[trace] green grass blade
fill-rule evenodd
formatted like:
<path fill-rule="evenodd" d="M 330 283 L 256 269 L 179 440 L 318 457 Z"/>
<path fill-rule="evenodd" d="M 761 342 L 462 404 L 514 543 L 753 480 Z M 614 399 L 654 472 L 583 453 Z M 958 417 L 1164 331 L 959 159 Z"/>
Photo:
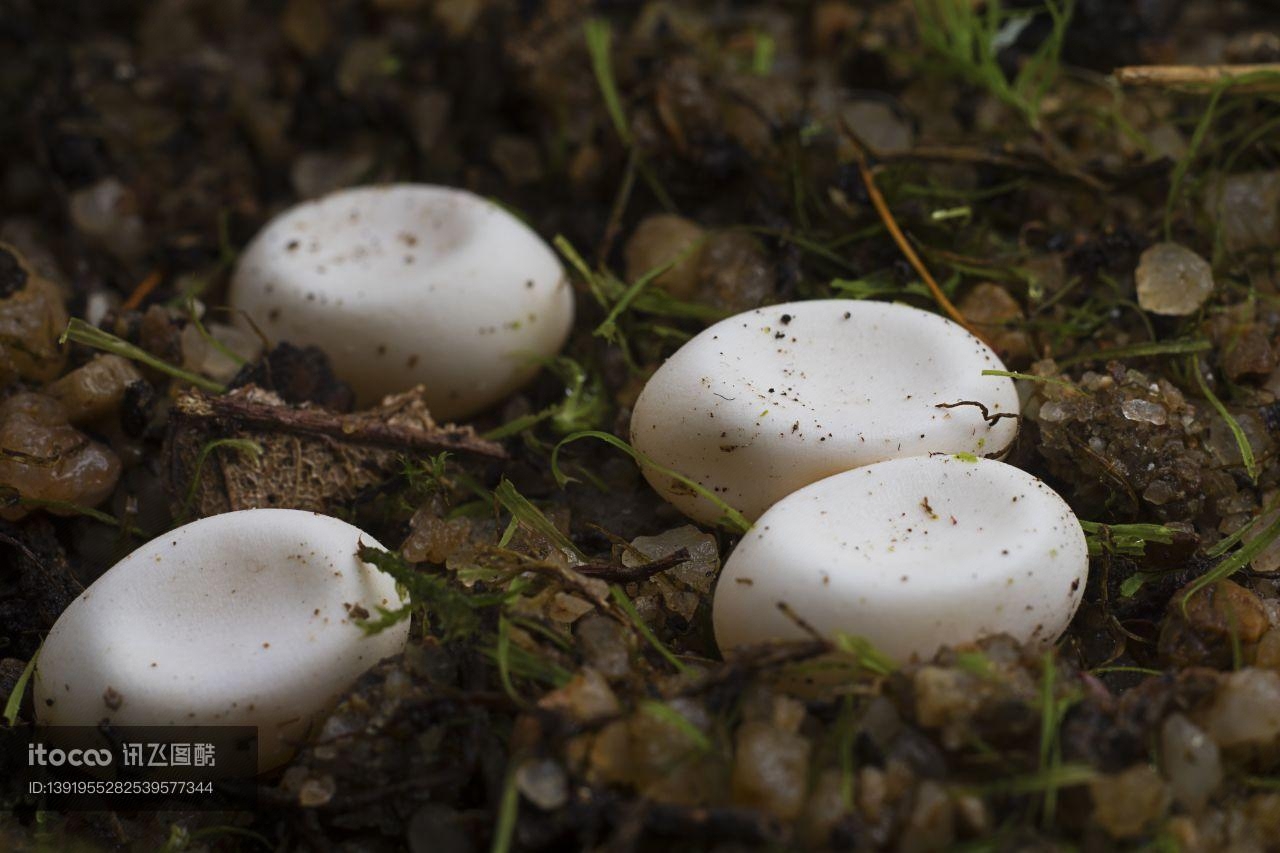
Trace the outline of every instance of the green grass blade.
<path fill-rule="evenodd" d="M 647 271 L 626 288 L 605 318 L 593 332 L 593 335 L 613 341 L 617 333 L 616 324 L 618 319 L 646 288 L 660 276 L 680 263 L 700 249 L 706 242 L 705 236 L 692 243 L 673 258 Z"/>
<path fill-rule="evenodd" d="M 8 727 L 13 727 L 17 721 L 22 699 L 28 683 L 33 675 L 39 653 L 38 649 L 25 666 L 5 704 L 3 712 L 4 721 Z"/>
<path fill-rule="evenodd" d="M 691 741 L 699 752 L 708 753 L 714 749 L 711 739 L 684 716 L 668 704 L 655 700 L 645 700 L 639 706 L 641 711 L 666 723 L 681 732 L 687 739 Z"/>
<path fill-rule="evenodd" d="M 190 321 L 207 344 L 234 363 L 241 367 L 247 364 L 247 360 L 231 349 L 225 344 L 210 333 L 203 324 L 196 309 L 196 304 L 194 296 L 188 296 L 185 307 Z"/>
<path fill-rule="evenodd" d="M 263 446 L 249 439 L 223 438 L 213 440 L 205 444 L 201 449 L 197 457 L 193 472 L 182 502 L 179 517 L 185 519 L 188 515 L 195 498 L 196 492 L 203 473 L 203 468 L 210 454 L 216 449 L 223 447 L 231 448 L 249 455 L 255 460 L 259 460 L 264 452 Z"/>
<path fill-rule="evenodd" d="M 519 757 L 513 757 L 505 778 L 493 839 L 489 853 L 510 853 L 519 812 L 519 793 L 516 782 L 516 763 Z"/>
<path fill-rule="evenodd" d="M 1219 564 L 1192 583 L 1182 600 L 1181 605 L 1184 611 L 1191 597 L 1208 586 L 1228 578 L 1245 567 L 1259 554 L 1273 543 L 1280 535 L 1280 514 L 1258 535 L 1240 548 L 1240 549 L 1224 559 Z"/>
<path fill-rule="evenodd" d="M 0 507 L 15 505 L 38 509 L 55 510 L 62 513 L 80 515 L 122 530 L 130 535 L 141 537 L 145 535 L 142 530 L 132 525 L 127 525 L 111 515 L 94 508 L 66 501 L 24 497 L 15 488 L 5 485 L 0 485 Z"/>
<path fill-rule="evenodd" d="M 504 478 L 494 492 L 494 496 L 499 502 L 521 525 L 542 536 L 555 546 L 580 562 L 587 562 L 585 554 L 536 507 L 526 498 L 518 492 L 512 483 Z"/>
<path fill-rule="evenodd" d="M 601 276 L 592 270 L 583 257 L 564 235 L 556 235 L 553 239 L 553 245 L 578 273 L 582 277 L 596 301 L 603 307 L 609 307 L 609 297 L 608 290 Z"/>
<path fill-rule="evenodd" d="M 1089 361 L 1105 361 L 1144 357 L 1170 356 L 1194 354 L 1210 350 L 1213 346 L 1209 341 L 1200 339 L 1146 343 L 1100 351 L 1078 354 L 1058 361 L 1058 365 L 1063 368 Z"/>
<path fill-rule="evenodd" d="M 510 631 L 512 625 L 505 615 L 500 615 L 498 620 L 497 639 L 495 658 L 498 670 L 499 679 L 504 691 L 513 702 L 518 706 L 524 707 L 528 704 L 516 690 L 511 677 L 510 651 L 511 645 Z"/>
<path fill-rule="evenodd" d="M 1173 210 L 1187 175 L 1198 155 L 1215 117 L 1220 100 L 1231 88 L 1278 79 L 1277 71 L 1262 70 L 1235 76 L 1227 76 L 1213 86 L 1209 100 L 1188 144 L 1186 151 L 1176 164 L 1170 179 L 1170 186 L 1165 205 L 1163 224 L 1165 240 L 1171 240 Z"/>
<path fill-rule="evenodd" d="M 594 75 L 609 114 L 620 139 L 626 147 L 631 147 L 632 141 L 631 133 L 622 103 L 613 70 L 611 50 L 612 44 L 612 33 L 608 22 L 593 17 L 584 24 L 584 34 Z"/>
<path fill-rule="evenodd" d="M 1199 388 L 1209 403 L 1225 422 L 1237 445 L 1246 471 L 1251 480 L 1256 484 L 1260 473 L 1260 470 L 1247 437 L 1238 422 L 1228 411 L 1223 403 L 1209 387 L 1197 362 L 1193 357 L 1190 361 L 1190 369 L 1197 381 Z"/>
<path fill-rule="evenodd" d="M 877 648 L 865 637 L 837 631 L 833 639 L 835 646 L 840 652 L 852 656 L 861 668 L 878 676 L 887 676 L 897 669 L 897 665 L 893 660 Z"/>
<path fill-rule="evenodd" d="M 1162 544 L 1171 544 L 1174 540 L 1175 531 L 1165 526 L 1156 524 L 1120 524 L 1112 525 L 1082 520 L 1080 524 L 1085 533 L 1090 557 L 1105 553 L 1113 553 L 1128 556 L 1144 556 L 1146 542 L 1154 542 Z"/>
<path fill-rule="evenodd" d="M 1205 556 L 1211 558 L 1219 557 L 1226 553 L 1261 523 L 1268 513 L 1275 511 L 1280 503 L 1280 497 L 1277 497 L 1254 517 L 1239 527 L 1232 533 L 1221 540 L 1205 552 Z"/>
<path fill-rule="evenodd" d="M 980 375 L 987 376 L 994 376 L 1005 377 L 1013 379 L 1025 380 L 1049 384 L 1053 384 L 1065 387 L 1075 391 L 1081 391 L 1078 387 L 1069 381 L 1060 378 L 1039 376 L 1035 375 L 1017 372 L 1000 370 L 983 370 Z"/>
<path fill-rule="evenodd" d="M 739 533 L 746 533 L 752 524 L 737 510 L 706 488 L 682 474 L 659 464 L 624 441 L 611 434 L 594 430 L 575 432 L 561 440 L 553 450 L 551 458 L 551 467 L 553 475 L 561 487 L 572 481 L 559 467 L 558 456 L 561 449 L 566 445 L 585 438 L 591 438 L 603 441 L 626 453 L 639 463 L 675 480 L 711 502 L 725 514 L 721 524 Z"/>
<path fill-rule="evenodd" d="M 675 669 L 679 672 L 687 672 L 687 667 L 670 651 L 652 631 L 620 586 L 610 585 L 610 592 L 611 596 L 620 609 L 625 613 L 640 633 L 653 648 Z"/>
<path fill-rule="evenodd" d="M 1028 775 L 1013 777 L 986 785 L 976 786 L 968 789 L 975 793 L 982 794 L 1022 795 L 1048 792 L 1086 784 L 1098 775 L 1098 771 L 1088 765 L 1074 764 L 1062 764 L 1045 771 L 1041 771 Z"/>
<path fill-rule="evenodd" d="M 1159 676 L 1163 674 L 1160 670 L 1136 666 L 1115 665 L 1113 666 L 1104 666 L 1098 667 L 1089 671 L 1094 675 L 1100 675 L 1110 673 L 1133 673 L 1151 676 Z"/>
<path fill-rule="evenodd" d="M 89 324 L 78 318 L 72 318 L 59 339 L 60 345 L 68 340 L 121 356 L 139 362 L 211 393 L 225 393 L 226 387 L 220 383 L 170 364 L 142 349 L 110 333 Z"/>

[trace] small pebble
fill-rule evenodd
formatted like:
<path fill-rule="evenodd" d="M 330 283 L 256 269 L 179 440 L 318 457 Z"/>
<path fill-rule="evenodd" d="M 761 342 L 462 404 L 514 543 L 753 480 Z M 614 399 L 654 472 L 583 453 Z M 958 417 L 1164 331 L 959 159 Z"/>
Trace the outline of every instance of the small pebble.
<path fill-rule="evenodd" d="M 632 283 L 645 274 L 666 264 L 679 261 L 653 280 L 653 284 L 666 290 L 678 298 L 689 299 L 694 296 L 699 281 L 700 241 L 704 240 L 705 232 L 696 222 L 671 214 L 656 214 L 641 221 L 624 247 L 627 280 Z"/>
<path fill-rule="evenodd" d="M 1208 299 L 1214 288 L 1212 270 L 1209 264 L 1198 254 L 1177 243 L 1166 242 L 1153 245 L 1142 253 L 1135 273 L 1138 301 L 1143 310 L 1160 315 L 1183 316 L 1195 313 Z"/>
<path fill-rule="evenodd" d="M 680 581 L 701 593 L 710 593 L 720 564 L 715 537 L 691 525 L 685 525 L 655 536 L 638 537 L 631 542 L 631 549 L 624 551 L 621 558 L 624 566 L 637 567 L 647 562 L 664 558 L 684 548 L 688 553 L 688 559 L 662 574 Z"/>
<path fill-rule="evenodd" d="M 1122 414 L 1129 420 L 1146 422 L 1156 425 L 1163 425 L 1167 423 L 1168 415 L 1167 409 L 1161 404 L 1137 398 L 1131 398 L 1124 401 L 1121 405 Z"/>
<path fill-rule="evenodd" d="M 1208 219 L 1221 222 L 1223 239 L 1227 250 L 1233 252 L 1274 247 L 1280 239 L 1280 170 L 1239 173 L 1227 176 L 1208 194 L 1205 206 Z"/>
<path fill-rule="evenodd" d="M 1248 668 L 1228 674 L 1213 703 L 1204 714 L 1203 725 L 1219 746 L 1225 748 L 1274 744 L 1280 737 L 1280 672 L 1257 668 Z"/>
<path fill-rule="evenodd" d="M 0 387 L 18 378 L 46 382 L 58 377 L 66 361 L 66 351 L 57 342 L 69 319 L 59 288 L 52 281 L 40 275 L 15 247 L 0 243 Z"/>
<path fill-rule="evenodd" d="M 105 445 L 91 439 L 68 423 L 68 410 L 59 400 L 41 394 L 20 392 L 0 402 L 0 484 L 15 489 L 22 498 L 37 501 L 50 501 L 62 505 L 43 508 L 56 515 L 75 515 L 78 507 L 97 507 L 113 493 L 121 472 L 121 462 L 115 453 Z M 14 520 L 25 516 L 29 510 L 24 505 L 0 508 L 0 518 Z"/>
<path fill-rule="evenodd" d="M 76 229 L 86 238 L 125 262 L 132 262 L 144 254 L 148 246 L 148 236 L 145 225 L 138 212 L 138 201 L 132 189 L 114 177 L 107 177 L 95 184 L 78 190 L 71 194 L 69 201 L 69 218 Z"/>
<path fill-rule="evenodd" d="M 1161 747 L 1162 765 L 1176 802 L 1193 813 L 1202 809 L 1224 778 L 1218 746 L 1206 734 L 1183 715 L 1175 713 L 1166 718 L 1161 729 Z"/>
<path fill-rule="evenodd" d="M 914 145 L 915 133 L 911 125 L 900 116 L 890 105 L 879 100 L 849 100 L 839 107 L 839 117 L 857 132 L 860 139 L 879 153 L 899 153 L 908 151 Z M 842 148 L 849 143 L 841 137 L 840 143 Z"/>
<path fill-rule="evenodd" d="M 966 293 L 957 306 L 962 315 L 990 340 L 1001 356 L 1013 362 L 1024 362 L 1029 360 L 1033 349 L 1033 341 L 1024 327 L 1025 315 L 1021 305 L 1006 289 L 996 284 L 987 282 L 978 284 Z"/>
<path fill-rule="evenodd" d="M 948 849 L 954 843 L 954 809 L 946 788 L 938 781 L 926 780 L 921 783 L 916 792 L 914 806 L 909 823 L 905 829 L 898 848 L 903 853 L 925 853 L 932 851 Z"/>
<path fill-rule="evenodd" d="M 77 424 L 98 420 L 116 411 L 121 403 L 128 385 L 142 380 L 142 376 L 132 362 L 113 354 L 100 354 L 84 365 L 71 371 L 50 385 L 45 393 L 61 402 L 66 409 L 68 420 Z"/>
<path fill-rule="evenodd" d="M 189 323 L 181 332 L 182 366 L 186 369 L 224 383 L 230 381 L 243 366 L 256 360 L 261 355 L 262 343 L 255 335 L 235 327 L 214 323 L 206 324 L 203 332 L 193 323 Z"/>
<path fill-rule="evenodd" d="M 731 782 L 735 805 L 762 810 L 783 820 L 795 820 L 804 806 L 808 782 L 811 746 L 807 738 L 797 733 L 786 731 L 764 722 L 746 721 L 739 726 L 735 739 L 734 761 Z"/>
<path fill-rule="evenodd" d="M 736 231 L 712 232 L 701 252 L 700 279 L 698 298 L 725 312 L 734 313 L 756 308 L 773 294 L 777 275 L 769 255 L 752 235 Z"/>
<path fill-rule="evenodd" d="M 1114 838 L 1125 839 L 1138 837 L 1149 831 L 1164 814 L 1169 804 L 1169 793 L 1159 774 L 1149 765 L 1139 763 L 1120 773 L 1098 775 L 1091 780 L 1089 787 L 1094 804 L 1093 822 Z"/>
<path fill-rule="evenodd" d="M 555 810 L 565 805 L 569 798 L 569 779 L 563 767 L 555 760 L 549 758 L 525 760 L 516 770 L 515 781 L 519 792 L 538 808 L 545 811 Z"/>

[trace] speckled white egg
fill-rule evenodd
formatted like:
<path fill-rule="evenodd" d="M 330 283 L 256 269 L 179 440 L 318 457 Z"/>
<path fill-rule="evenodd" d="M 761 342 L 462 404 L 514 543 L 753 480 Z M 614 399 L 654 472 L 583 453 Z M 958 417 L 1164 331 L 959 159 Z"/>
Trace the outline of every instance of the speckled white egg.
<path fill-rule="evenodd" d="M 1018 396 L 1010 378 L 981 375 L 985 369 L 1004 370 L 997 354 L 958 324 L 928 312 L 903 305 L 851 300 L 820 300 L 785 304 L 749 311 L 714 324 L 681 347 L 651 378 L 635 404 L 630 431 L 633 446 L 659 464 L 691 478 L 752 519 L 789 493 L 832 474 L 889 459 L 937 452 L 999 455 L 1017 435 Z M 684 513 L 704 523 L 715 523 L 723 514 L 713 503 L 650 467 L 644 473 L 655 489 Z"/>
<path fill-rule="evenodd" d="M 1015 467 L 995 460 L 938 455 L 885 461 L 835 475 L 796 491 L 770 508 L 740 542 L 725 565 L 714 592 L 713 621 L 720 650 L 777 639 L 804 639 L 808 636 L 779 606 L 780 602 L 825 636 L 839 632 L 866 637 L 877 648 L 898 661 L 930 657 L 943 645 L 953 646 L 1003 632 L 1030 644 L 1050 644 L 1065 630 L 1082 598 L 1088 567 L 1086 540 L 1080 524 L 1062 498 L 1038 479 Z"/>
<path fill-rule="evenodd" d="M 43 724 L 95 724 L 104 720 L 120 725 L 257 725 L 259 765 L 263 770 L 284 763 L 354 680 L 377 661 L 402 651 L 408 635 L 408 621 L 369 635 L 355 621 L 403 604 L 392 578 L 355 557 L 360 543 L 381 548 L 371 537 L 344 521 L 314 513 L 283 509 L 252 509 L 203 518 L 150 541 L 107 571 L 64 611 L 44 641 L 34 678 L 36 719 Z"/>
<path fill-rule="evenodd" d="M 524 223 L 494 203 L 466 191 L 428 185 L 398 184 L 345 189 L 289 209 L 267 224 L 241 255 L 231 284 L 230 303 L 272 339 L 319 346 L 330 356 L 339 377 L 352 384 L 364 404 L 423 383 L 428 404 L 437 420 L 464 418 L 502 399 L 537 373 L 537 360 L 557 353 L 567 337 L 573 318 L 572 290 L 555 253 Z"/>

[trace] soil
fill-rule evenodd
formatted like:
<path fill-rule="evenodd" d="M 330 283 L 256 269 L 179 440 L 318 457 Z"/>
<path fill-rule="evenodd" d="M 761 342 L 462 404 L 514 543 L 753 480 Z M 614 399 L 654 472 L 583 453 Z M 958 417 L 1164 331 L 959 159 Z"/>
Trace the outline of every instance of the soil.
<path fill-rule="evenodd" d="M 351 520 L 397 551 L 378 560 L 414 593 L 412 644 L 352 685 L 316 739 L 286 768 L 260 780 L 253 812 L 44 813 L 19 804 L 0 818 L 0 849 L 23 850 L 942 849 L 1276 849 L 1280 816 L 1280 274 L 1280 7 L 1268 2 L 1027 2 L 593 3 L 586 0 L 173 0 L 46 4 L 0 0 L 0 696 L 8 696 L 61 610 L 119 558 L 180 521 L 254 504 L 311 508 Z M 695 528 L 649 489 L 625 451 L 580 431 L 626 436 L 631 404 L 660 361 L 713 319 L 768 303 L 834 297 L 894 300 L 953 315 L 995 346 L 1018 379 L 1025 406 L 1011 462 L 1045 479 L 1087 523 L 1092 559 L 1084 603 L 1058 646 L 1046 654 L 999 636 L 897 667 L 855 641 L 766 645 L 722 660 L 709 627 L 715 574 L 737 539 L 732 530 Z M 536 382 L 462 426 L 436 424 L 412 392 L 362 413 L 320 350 L 226 332 L 225 292 L 238 253 L 275 212 L 341 187 L 387 181 L 443 183 L 495 198 L 559 247 L 578 295 L 572 340 Z M 678 259 L 601 330 L 629 282 Z M 91 330 L 57 346 L 68 316 Z M 1181 73 L 1120 72 L 1119 66 L 1177 66 Z M 33 719 L 29 697 L 15 701 L 20 725 Z M 1206 66 L 1261 66 L 1234 78 Z M 97 360 L 104 346 L 135 365 Z"/>

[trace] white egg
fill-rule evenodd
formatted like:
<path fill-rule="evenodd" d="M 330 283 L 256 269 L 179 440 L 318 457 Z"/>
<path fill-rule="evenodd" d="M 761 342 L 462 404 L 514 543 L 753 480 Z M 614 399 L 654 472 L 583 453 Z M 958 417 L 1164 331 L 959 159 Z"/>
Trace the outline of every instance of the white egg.
<path fill-rule="evenodd" d="M 747 312 L 716 323 L 685 344 L 653 374 L 636 403 L 631 423 L 631 444 L 658 464 L 689 477 L 753 520 L 786 494 L 832 474 L 888 459 L 938 452 L 995 455 L 1005 451 L 1017 433 L 1018 398 L 1011 378 L 981 375 L 983 370 L 1005 368 L 992 350 L 959 325 L 937 315 L 902 305 L 850 300 L 819 300 L 778 305 Z M 645 468 L 646 479 L 669 501 L 693 519 L 712 524 L 723 515 L 714 504 L 652 468 Z"/>
<path fill-rule="evenodd" d="M 760 518 L 729 558 L 714 591 L 713 622 L 720 650 L 777 639 L 802 639 L 808 636 L 779 606 L 780 602 L 825 636 L 841 632 L 866 637 L 877 648 L 898 661 L 931 657 L 940 646 L 967 643 L 997 633 L 1007 633 L 1026 643 L 1048 645 L 1065 630 L 1082 598 L 1088 567 L 1086 540 L 1080 524 L 1062 498 L 1037 478 L 1000 461 L 937 455 L 886 461 L 838 474 L 808 486 L 779 501 Z"/>
<path fill-rule="evenodd" d="M 433 416 L 442 420 L 466 417 L 502 399 L 537 373 L 537 361 L 557 353 L 567 337 L 573 318 L 572 289 L 554 253 L 528 226 L 496 204 L 466 191 L 428 185 L 398 184 L 343 190 L 289 209 L 267 224 L 241 255 L 231 284 L 230 303 L 272 339 L 319 346 L 330 356 L 339 377 L 352 384 L 364 404 L 423 383 Z"/>
<path fill-rule="evenodd" d="M 344 521 L 314 513 L 282 509 L 252 509 L 203 518 L 150 541 L 103 574 L 59 617 L 40 651 L 34 681 L 37 720 L 43 724 L 94 724 L 106 720 L 119 725 L 257 725 L 259 765 L 263 770 L 285 762 L 355 679 L 379 660 L 403 651 L 408 632 L 407 620 L 375 634 L 367 634 L 355 621 L 403 604 L 392 578 L 355 557 L 360 543 L 381 548 L 375 540 Z"/>

